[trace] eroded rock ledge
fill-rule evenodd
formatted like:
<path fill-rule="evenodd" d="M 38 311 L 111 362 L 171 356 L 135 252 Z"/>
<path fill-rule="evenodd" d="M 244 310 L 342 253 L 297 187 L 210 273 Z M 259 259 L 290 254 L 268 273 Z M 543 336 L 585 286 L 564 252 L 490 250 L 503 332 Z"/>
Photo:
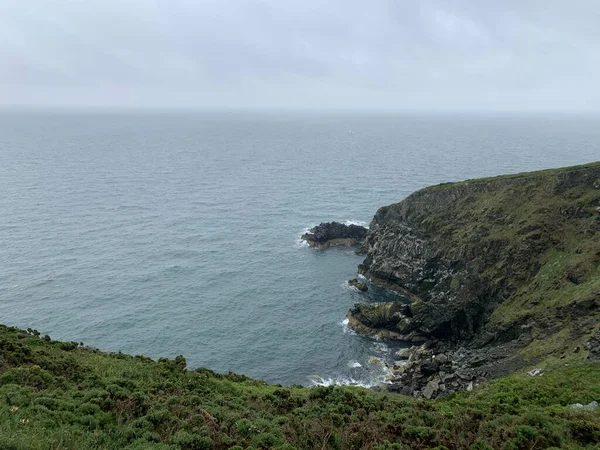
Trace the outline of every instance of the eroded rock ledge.
<path fill-rule="evenodd" d="M 332 246 L 340 246 L 345 247 L 358 246 L 362 245 L 367 234 L 368 229 L 362 226 L 353 224 L 347 225 L 337 222 L 328 222 L 317 225 L 300 237 L 308 243 L 311 248 L 320 250 L 324 250 Z"/>
<path fill-rule="evenodd" d="M 488 378 L 507 374 L 494 368 L 503 364 L 512 371 L 555 355 L 569 354 L 574 346 L 583 348 L 591 333 L 597 331 L 600 315 L 600 162 L 588 165 L 434 186 L 414 193 L 401 202 L 379 209 L 371 223 L 365 242 L 367 254 L 358 271 L 375 286 L 384 287 L 409 299 L 410 304 L 371 303 L 358 305 L 348 312 L 349 325 L 358 332 L 387 339 L 427 340 L 430 344 L 424 353 L 416 350 L 412 360 L 420 363 L 435 363 L 427 351 L 444 354 L 447 360 L 441 377 L 431 374 L 424 376 L 417 368 L 404 370 L 401 384 L 421 393 L 428 383 L 446 385 L 443 379 L 455 373 L 456 368 L 447 361 L 456 361 L 462 353 L 468 362 L 462 365 L 478 369 L 476 377 Z M 466 388 L 463 383 L 456 381 L 458 389 Z"/>

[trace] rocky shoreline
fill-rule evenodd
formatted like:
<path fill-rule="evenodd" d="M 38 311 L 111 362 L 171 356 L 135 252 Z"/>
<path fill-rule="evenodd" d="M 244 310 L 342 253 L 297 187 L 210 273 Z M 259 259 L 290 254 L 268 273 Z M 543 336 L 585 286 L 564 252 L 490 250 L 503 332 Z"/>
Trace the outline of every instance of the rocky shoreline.
<path fill-rule="evenodd" d="M 402 349 L 395 354 L 396 360 L 394 364 L 388 366 L 391 373 L 388 384 L 379 386 L 377 390 L 384 388 L 388 391 L 415 397 L 424 397 L 430 399 L 444 396 L 459 391 L 470 391 L 479 383 L 488 379 L 506 376 L 523 365 L 522 359 L 516 356 L 517 350 L 523 346 L 526 339 L 501 345 L 490 348 L 474 348 L 467 343 L 455 344 L 442 341 L 428 341 L 418 345 L 414 345 L 408 349 Z"/>
<path fill-rule="evenodd" d="M 364 291 L 369 285 L 399 294 L 405 301 L 379 301 L 356 304 L 347 314 L 348 326 L 358 333 L 380 339 L 391 339 L 412 342 L 412 347 L 398 352 L 396 362 L 389 367 L 392 374 L 387 390 L 417 397 L 436 398 L 456 391 L 469 390 L 482 381 L 507 375 L 543 362 L 549 357 L 578 358 L 579 349 L 586 348 L 592 355 L 600 346 L 588 337 L 597 332 L 600 319 L 600 296 L 595 269 L 600 263 L 600 162 L 588 165 L 435 186 L 418 191 L 399 203 L 378 209 L 368 229 L 334 223 L 321 224 L 302 237 L 314 248 L 325 249 L 333 245 L 360 245 L 366 256 L 358 271 L 367 281 L 350 280 L 348 284 Z"/>

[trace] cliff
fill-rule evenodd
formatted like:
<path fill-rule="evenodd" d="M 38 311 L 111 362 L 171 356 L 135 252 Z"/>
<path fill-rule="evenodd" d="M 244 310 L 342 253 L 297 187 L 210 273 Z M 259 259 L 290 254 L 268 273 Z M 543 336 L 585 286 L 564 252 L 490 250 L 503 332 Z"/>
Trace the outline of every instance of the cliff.
<path fill-rule="evenodd" d="M 398 203 L 378 209 L 372 221 L 366 240 L 368 254 L 358 270 L 374 283 L 396 291 L 410 300 L 409 312 L 391 322 L 379 324 L 379 328 L 397 332 L 400 338 L 407 335 L 455 342 L 466 341 L 478 346 L 508 342 L 526 335 L 526 348 L 520 353 L 534 360 L 544 355 L 559 354 L 583 342 L 597 326 L 600 308 L 600 162 L 587 165 L 439 185 L 420 190 Z M 363 326 L 368 325 L 361 317 L 359 305 L 349 316 Z"/>

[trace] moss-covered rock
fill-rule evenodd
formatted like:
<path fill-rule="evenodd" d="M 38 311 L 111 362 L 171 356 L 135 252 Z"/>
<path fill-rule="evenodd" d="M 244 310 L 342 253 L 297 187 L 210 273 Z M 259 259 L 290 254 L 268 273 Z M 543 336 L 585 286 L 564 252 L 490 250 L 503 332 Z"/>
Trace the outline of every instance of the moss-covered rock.
<path fill-rule="evenodd" d="M 438 185 L 418 191 L 399 203 L 378 209 L 365 242 L 369 251 L 359 270 L 373 283 L 398 292 L 410 299 L 412 316 L 407 327 L 422 335 L 449 340 L 469 340 L 481 344 L 514 340 L 524 328 L 533 338 L 531 350 L 536 357 L 565 350 L 572 342 L 584 339 L 600 319 L 600 162 L 581 166 Z M 388 330 L 397 327 L 393 314 L 389 323 L 378 323 L 377 327 Z M 349 314 L 360 322 L 366 315 Z M 548 339 L 562 332 L 562 338 Z"/>

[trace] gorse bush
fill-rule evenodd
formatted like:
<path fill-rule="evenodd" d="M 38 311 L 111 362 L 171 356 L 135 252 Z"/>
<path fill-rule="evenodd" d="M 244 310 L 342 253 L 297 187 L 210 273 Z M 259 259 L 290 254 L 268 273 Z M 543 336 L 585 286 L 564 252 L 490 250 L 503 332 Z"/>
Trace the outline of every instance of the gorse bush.
<path fill-rule="evenodd" d="M 240 375 L 215 373 L 206 369 L 187 370 L 185 358 L 152 360 L 146 357 L 104 353 L 73 343 L 64 343 L 43 339 L 36 333 L 0 326 L 0 449 L 126 449 L 130 450 L 205 449 L 365 449 L 382 450 L 427 449 L 488 449 L 600 448 L 600 415 L 594 410 L 573 409 L 570 405 L 600 400 L 600 363 L 587 361 L 547 370 L 543 376 L 531 377 L 516 375 L 480 386 L 472 392 L 429 401 L 347 387 L 319 387 L 311 388 L 274 386 Z"/>

